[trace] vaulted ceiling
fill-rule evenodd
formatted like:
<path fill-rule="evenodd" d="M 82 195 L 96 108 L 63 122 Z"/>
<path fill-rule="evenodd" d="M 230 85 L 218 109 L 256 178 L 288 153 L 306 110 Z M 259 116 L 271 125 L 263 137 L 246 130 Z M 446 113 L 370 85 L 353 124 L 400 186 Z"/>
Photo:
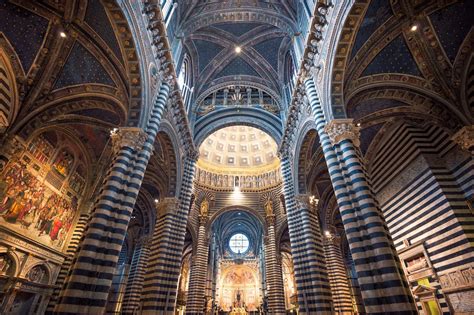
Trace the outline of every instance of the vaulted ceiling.
<path fill-rule="evenodd" d="M 185 48 L 192 60 L 194 83 L 194 97 L 198 98 L 201 93 L 216 85 L 222 85 L 228 82 L 234 84 L 238 82 L 243 85 L 255 83 L 265 86 L 279 94 L 282 87 L 284 55 L 291 49 L 293 38 L 297 32 L 296 21 L 296 6 L 295 1 L 280 1 L 276 2 L 240 0 L 232 1 L 178 1 L 178 7 L 180 11 L 180 21 L 175 33 L 183 39 Z M 234 50 L 238 45 L 242 50 L 239 54 Z"/>

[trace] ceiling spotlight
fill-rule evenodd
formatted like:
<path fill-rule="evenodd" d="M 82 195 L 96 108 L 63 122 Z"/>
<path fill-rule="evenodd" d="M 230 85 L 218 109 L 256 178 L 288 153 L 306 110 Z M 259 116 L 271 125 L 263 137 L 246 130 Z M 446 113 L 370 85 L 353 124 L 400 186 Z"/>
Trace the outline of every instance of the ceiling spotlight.
<path fill-rule="evenodd" d="M 332 234 L 328 231 L 325 231 L 325 235 L 326 237 L 330 237 L 331 235 Z"/>
<path fill-rule="evenodd" d="M 66 33 L 63 31 L 62 31 L 59 33 L 60 37 L 65 38 L 67 37 Z"/>
<path fill-rule="evenodd" d="M 412 32 L 416 31 L 418 28 L 418 26 L 416 25 L 412 25 L 410 29 Z"/>
<path fill-rule="evenodd" d="M 155 199 L 154 202 L 157 203 L 160 201 L 157 199 Z"/>
<path fill-rule="evenodd" d="M 360 127 L 361 125 L 361 123 L 357 123 L 357 127 Z"/>
<path fill-rule="evenodd" d="M 235 52 L 238 54 L 241 53 L 242 50 L 240 46 L 236 46 L 235 48 Z"/>

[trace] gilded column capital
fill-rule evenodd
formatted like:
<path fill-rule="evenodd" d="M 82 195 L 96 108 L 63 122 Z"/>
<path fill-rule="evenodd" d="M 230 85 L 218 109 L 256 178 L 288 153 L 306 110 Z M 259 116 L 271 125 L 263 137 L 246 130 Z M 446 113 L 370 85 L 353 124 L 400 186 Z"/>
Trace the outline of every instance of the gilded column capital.
<path fill-rule="evenodd" d="M 301 194 L 296 196 L 295 195 L 295 199 L 298 209 L 310 209 L 311 204 L 310 201 L 310 196 L 307 194 Z"/>
<path fill-rule="evenodd" d="M 209 219 L 208 215 L 199 215 L 198 217 L 200 226 L 206 225 Z"/>
<path fill-rule="evenodd" d="M 167 214 L 173 213 L 177 212 L 177 210 L 179 206 L 179 202 L 178 198 L 174 197 L 166 197 L 158 203 L 156 207 L 157 209 L 157 217 L 161 217 Z"/>
<path fill-rule="evenodd" d="M 20 139 L 14 136 L 9 136 L 7 137 L 6 137 L 4 142 L 2 146 L 2 153 L 6 155 L 10 158 L 14 156 L 22 151 L 26 148 L 23 142 L 19 140 Z"/>
<path fill-rule="evenodd" d="M 275 215 L 270 215 L 272 216 L 266 216 L 266 221 L 268 226 L 274 226 L 275 224 Z"/>
<path fill-rule="evenodd" d="M 137 239 L 136 244 L 138 245 L 145 246 L 149 246 L 151 244 L 153 237 L 152 235 L 148 234 L 146 235 L 144 235 Z"/>
<path fill-rule="evenodd" d="M 353 119 L 335 119 L 326 124 L 325 131 L 328 135 L 333 145 L 335 145 L 344 140 L 351 140 L 355 146 L 360 147 L 360 127 L 353 124 Z"/>
<path fill-rule="evenodd" d="M 186 158 L 190 160 L 191 161 L 195 162 L 197 161 L 199 157 L 199 153 L 196 149 L 192 148 L 190 148 L 186 150 Z"/>
<path fill-rule="evenodd" d="M 339 235 L 335 232 L 335 228 L 331 228 L 330 230 L 326 230 L 324 233 L 324 242 L 327 244 L 335 245 L 336 246 L 340 246 L 341 244 L 342 237 Z"/>
<path fill-rule="evenodd" d="M 474 125 L 469 125 L 471 126 L 466 126 L 460 129 L 451 139 L 457 144 L 464 150 L 468 151 L 474 149 Z"/>
<path fill-rule="evenodd" d="M 114 128 L 110 134 L 112 142 L 114 152 L 118 153 L 122 147 L 129 147 L 135 150 L 139 150 L 142 149 L 143 145 L 147 139 L 147 135 L 145 131 L 141 128 L 135 127 L 123 127 L 121 128 Z"/>

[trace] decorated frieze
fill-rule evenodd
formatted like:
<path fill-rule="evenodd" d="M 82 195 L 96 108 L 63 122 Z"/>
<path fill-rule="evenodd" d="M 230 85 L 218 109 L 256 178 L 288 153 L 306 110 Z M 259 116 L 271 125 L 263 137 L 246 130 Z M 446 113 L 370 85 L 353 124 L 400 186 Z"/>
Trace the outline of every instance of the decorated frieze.
<path fill-rule="evenodd" d="M 328 123 L 325 130 L 334 146 L 344 140 L 351 140 L 355 146 L 360 147 L 360 127 L 355 125 L 352 119 L 334 119 Z"/>
<path fill-rule="evenodd" d="M 474 289 L 474 266 L 469 266 L 469 267 L 461 269 L 451 272 L 439 276 L 439 281 L 445 293 L 459 291 L 469 289 Z"/>
<path fill-rule="evenodd" d="M 117 153 L 119 152 L 121 148 L 126 147 L 131 148 L 136 151 L 141 150 L 147 138 L 147 134 L 145 133 L 143 129 L 135 127 L 126 127 L 122 128 L 116 128 L 112 130 L 110 135 L 111 137 L 114 152 Z"/>

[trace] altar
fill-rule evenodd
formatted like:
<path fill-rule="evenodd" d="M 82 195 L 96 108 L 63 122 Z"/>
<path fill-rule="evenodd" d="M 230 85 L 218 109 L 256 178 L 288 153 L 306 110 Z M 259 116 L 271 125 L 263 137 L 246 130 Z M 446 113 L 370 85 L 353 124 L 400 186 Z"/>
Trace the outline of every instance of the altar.
<path fill-rule="evenodd" d="M 246 315 L 248 314 L 244 308 L 242 307 L 238 308 L 233 308 L 231 312 L 228 314 L 233 315 Z"/>

